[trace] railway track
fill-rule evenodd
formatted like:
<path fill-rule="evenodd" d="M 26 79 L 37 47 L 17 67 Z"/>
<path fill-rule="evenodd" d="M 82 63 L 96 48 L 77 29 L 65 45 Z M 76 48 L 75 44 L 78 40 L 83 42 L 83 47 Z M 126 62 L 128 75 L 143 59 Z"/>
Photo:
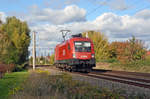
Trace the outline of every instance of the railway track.
<path fill-rule="evenodd" d="M 98 79 L 102 79 L 111 81 L 120 83 L 124 84 L 133 85 L 131 86 L 141 87 L 145 88 L 150 89 L 150 79 L 148 79 L 137 78 L 137 75 L 139 75 L 139 77 L 144 76 L 142 77 L 147 76 L 150 74 L 145 75 L 147 74 L 145 72 L 143 76 L 143 73 L 133 73 L 132 75 L 132 72 L 122 72 L 120 71 L 116 72 L 115 70 L 115 72 L 120 74 L 123 73 L 122 75 L 113 74 L 109 73 L 111 74 L 107 74 L 99 72 L 91 71 L 90 73 L 86 73 L 72 72 L 72 73 L 81 75 L 94 78 Z M 129 75 L 130 73 L 130 77 L 125 77 L 126 73 L 127 74 Z M 136 74 L 136 79 L 135 77 Z M 150 76 L 148 77 L 150 78 Z"/>
<path fill-rule="evenodd" d="M 112 73 L 120 75 L 131 75 L 135 76 L 148 77 L 150 80 L 150 73 L 146 73 L 132 72 L 120 71 L 110 70 L 96 69 L 91 70 L 94 72 L 99 72 L 104 73 L 108 72 L 106 73 Z"/>
<path fill-rule="evenodd" d="M 81 74 L 80 72 L 80 76 L 81 75 L 92 77 L 99 79 L 103 79 L 115 82 L 117 82 L 121 83 L 135 86 L 140 87 L 146 88 L 150 89 L 150 80 L 141 79 L 135 78 L 126 77 L 118 76 L 107 74 L 101 74 L 95 73 Z"/>
<path fill-rule="evenodd" d="M 72 72 L 70 73 L 79 75 L 83 76 L 90 77 L 97 79 L 102 79 L 111 81 L 121 83 L 130 85 L 140 87 L 146 88 L 150 89 L 150 77 L 148 73 L 142 73 L 130 72 L 120 71 L 102 70 L 93 70 L 89 73 L 84 73 L 76 72 Z M 142 79 L 145 77 L 149 78 L 149 79 Z M 43 66 L 37 66 L 39 67 L 43 67 Z M 49 66 L 45 66 L 44 67 L 48 67 Z M 53 68 L 51 69 L 55 69 L 57 68 Z M 64 71 L 67 72 L 69 71 Z M 59 70 L 58 68 L 57 70 Z"/>
<path fill-rule="evenodd" d="M 121 71 L 115 71 L 107 70 L 109 71 L 105 70 L 92 70 L 91 72 L 86 74 L 84 73 L 78 73 L 81 75 L 95 78 L 99 79 L 103 79 L 115 82 L 117 82 L 121 83 L 135 86 L 140 87 L 146 88 L 150 89 L 150 74 L 146 73 L 129 72 Z M 145 77 L 149 77 L 149 79 L 142 79 Z"/>
<path fill-rule="evenodd" d="M 111 74 L 104 74 L 100 73 L 102 74 L 98 74 L 99 75 L 110 77 L 122 79 L 134 81 L 146 83 L 149 83 L 150 85 L 150 80 L 144 79 L 140 79 L 131 77 L 119 76 Z M 92 74 L 96 74 L 98 73 L 93 72 Z"/>

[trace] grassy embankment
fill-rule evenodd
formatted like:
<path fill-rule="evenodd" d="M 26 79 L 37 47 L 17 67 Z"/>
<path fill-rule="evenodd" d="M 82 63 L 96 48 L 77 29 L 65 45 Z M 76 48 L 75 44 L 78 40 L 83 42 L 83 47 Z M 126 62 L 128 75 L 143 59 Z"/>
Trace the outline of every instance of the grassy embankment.
<path fill-rule="evenodd" d="M 30 73 L 26 72 L 18 72 L 7 74 L 6 74 L 4 78 L 0 80 L 0 99 L 5 99 L 9 98 L 14 99 L 127 99 L 125 98 L 132 99 L 140 99 L 141 97 L 143 98 L 146 97 L 141 95 L 137 96 L 126 96 L 124 91 L 119 89 L 111 91 L 107 89 L 100 89 L 99 87 L 93 86 L 85 82 L 81 82 L 74 80 L 72 80 L 72 78 L 70 75 L 62 73 L 63 74 L 57 75 L 53 75 L 48 72 L 49 71 L 43 71 L 39 70 L 35 72 L 31 71 Z"/>
<path fill-rule="evenodd" d="M 28 72 L 27 72 L 23 71 L 25 72 L 20 72 L 6 73 L 4 77 L 1 79 L 0 80 L 0 99 L 7 99 L 11 93 L 13 89 L 18 90 L 17 88 L 19 88 L 19 84 L 20 86 L 22 82 L 25 81 L 28 76 Z"/>
<path fill-rule="evenodd" d="M 124 99 L 128 98 L 129 99 L 139 99 L 142 97 L 140 96 L 126 96 L 122 90 L 115 90 L 111 91 L 107 89 L 101 89 L 95 86 L 91 86 L 90 84 L 84 82 L 80 82 L 75 80 L 72 80 L 72 78 L 70 75 L 63 73 L 59 75 L 53 75 L 51 74 L 47 71 L 43 71 L 39 70 L 38 72 L 31 72 L 29 78 L 22 84 L 21 89 L 14 91 L 14 92 L 11 97 L 14 99 L 18 98 L 19 99 Z"/>
<path fill-rule="evenodd" d="M 124 64 L 112 59 L 103 61 L 97 63 L 96 69 L 104 69 L 113 70 L 126 71 L 135 72 L 139 72 L 150 73 L 150 56 L 149 56 L 145 58 L 147 59 L 146 60 L 142 60 L 134 62 L 132 62 L 124 63 Z"/>

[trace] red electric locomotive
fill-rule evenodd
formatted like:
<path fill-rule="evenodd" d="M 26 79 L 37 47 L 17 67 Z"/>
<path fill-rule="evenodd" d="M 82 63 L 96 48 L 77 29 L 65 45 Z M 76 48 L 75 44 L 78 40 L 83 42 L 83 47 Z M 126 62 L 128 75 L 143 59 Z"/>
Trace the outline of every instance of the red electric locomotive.
<path fill-rule="evenodd" d="M 80 35 L 73 35 L 71 39 L 67 40 L 62 43 L 57 45 L 55 49 L 55 63 L 56 67 L 64 69 L 71 71 L 73 70 L 74 71 L 80 71 L 91 72 L 89 71 L 93 68 L 91 67 L 95 67 L 95 55 L 93 42 L 88 38 L 82 37 L 81 33 Z"/>

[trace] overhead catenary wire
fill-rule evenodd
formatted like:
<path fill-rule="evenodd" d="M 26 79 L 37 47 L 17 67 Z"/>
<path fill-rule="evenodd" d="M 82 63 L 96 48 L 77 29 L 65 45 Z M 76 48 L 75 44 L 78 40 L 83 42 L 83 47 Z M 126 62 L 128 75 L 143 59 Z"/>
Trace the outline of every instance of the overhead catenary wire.
<path fill-rule="evenodd" d="M 98 6 L 88 13 L 87 14 L 86 16 L 89 16 L 90 15 L 105 5 L 100 4 L 99 6 Z M 146 6 L 146 7 L 141 9 L 135 12 L 137 12 L 141 10 L 146 8 L 150 8 L 150 5 Z M 141 3 L 137 0 L 134 2 L 132 3 L 135 4 Z M 94 1 L 93 0 L 93 2 L 94 2 Z M 126 10 L 127 10 L 127 9 L 126 8 Z"/>

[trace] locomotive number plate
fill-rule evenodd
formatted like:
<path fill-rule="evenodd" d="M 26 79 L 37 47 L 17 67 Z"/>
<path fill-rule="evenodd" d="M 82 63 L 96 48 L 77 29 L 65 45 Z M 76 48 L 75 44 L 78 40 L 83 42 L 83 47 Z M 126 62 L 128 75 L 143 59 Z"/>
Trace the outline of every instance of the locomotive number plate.
<path fill-rule="evenodd" d="M 87 56 L 86 55 L 82 55 L 81 58 L 87 58 Z"/>

